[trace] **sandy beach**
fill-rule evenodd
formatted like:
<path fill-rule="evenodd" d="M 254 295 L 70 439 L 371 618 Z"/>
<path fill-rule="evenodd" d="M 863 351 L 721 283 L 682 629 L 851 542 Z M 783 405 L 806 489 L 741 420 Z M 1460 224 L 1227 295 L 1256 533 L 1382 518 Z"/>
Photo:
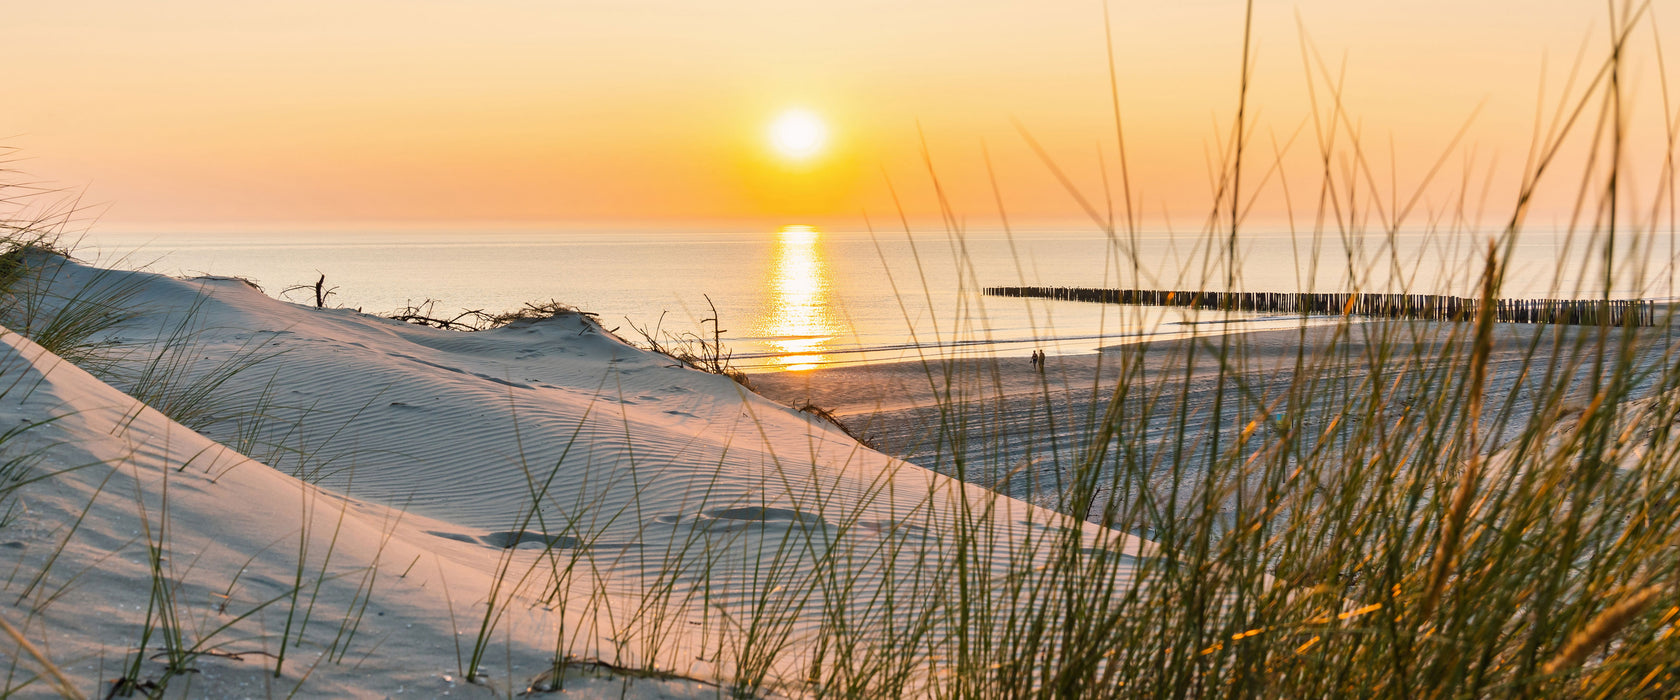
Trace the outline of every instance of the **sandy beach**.
<path fill-rule="evenodd" d="M 280 693 L 365 697 L 558 689 L 552 669 L 566 668 L 568 694 L 599 687 L 636 697 L 800 693 L 821 656 L 819 631 L 841 617 L 866 630 L 894 612 L 880 596 L 917 600 L 919 582 L 886 573 L 946 549 L 959 513 L 988 512 L 986 544 L 970 540 L 961 556 L 989 578 L 1051 553 L 1064 519 L 864 448 L 828 423 L 614 338 L 589 317 L 571 312 L 471 334 L 423 327 L 339 309 L 317 309 L 276 301 L 235 278 L 176 279 L 42 258 L 41 297 L 63 305 L 113 292 L 132 310 L 101 334 L 107 375 L 152 402 L 146 405 L 13 332 L 4 332 L 4 425 L 24 427 L 4 447 L 47 481 L 18 493 L 3 551 L 16 624 L 63 677 L 34 670 L 34 689 L 90 695 L 161 690 L 193 697 Z M 1148 544 L 1122 535 L 1072 527 L 1082 545 L 1135 554 Z"/>
<path fill-rule="evenodd" d="M 1050 357 L 1042 370 L 1024 358 L 980 358 L 878 364 L 752 375 L 754 386 L 765 395 L 792 406 L 814 405 L 830 411 L 867 444 L 949 475 L 962 455 L 968 478 L 1039 503 L 1054 504 L 1056 478 L 1016 469 L 1026 462 L 1049 474 L 1080 459 L 1122 376 L 1134 387 L 1146 387 L 1155 394 L 1147 408 L 1136 395 L 1122 402 L 1122 421 L 1150 426 L 1137 436 L 1146 442 L 1169 443 L 1174 414 L 1184 408 L 1195 431 L 1235 435 L 1254 413 L 1228 412 L 1217 425 L 1208 414 L 1220 394 L 1231 407 L 1240 404 L 1239 396 L 1283 397 L 1303 374 L 1323 373 L 1327 367 L 1357 383 L 1379 376 L 1395 356 L 1427 355 L 1431 365 L 1467 365 L 1470 325 L 1426 322 L 1355 322 L 1348 326 L 1304 325 L 1298 330 L 1267 330 L 1113 346 L 1096 353 Z M 1501 398 L 1526 389 L 1518 385 L 1541 383 L 1544 369 L 1597 350 L 1595 328 L 1497 324 L 1488 363 L 1488 395 Z M 1412 366 L 1397 374 L 1390 366 L 1386 378 L 1407 395 L 1393 397 L 1390 413 L 1427 391 L 1426 366 Z M 1517 426 L 1528 420 L 1535 406 L 1519 402 L 1498 405 L 1490 399 L 1488 411 Z M 1672 341 L 1650 335 L 1639 350 L 1640 364 L 1659 367 Z M 1572 402 L 1588 401 L 1591 366 L 1571 366 Z M 975 437 L 961 448 L 928 438 L 964 425 Z M 1344 407 L 1334 398 L 1296 409 L 1327 417 Z M 1001 485 L 999 468 L 1012 471 L 1010 485 Z M 1229 360 L 1220 361 L 1221 343 L 1228 343 Z M 1497 443 L 1512 437 L 1489 436 Z"/>

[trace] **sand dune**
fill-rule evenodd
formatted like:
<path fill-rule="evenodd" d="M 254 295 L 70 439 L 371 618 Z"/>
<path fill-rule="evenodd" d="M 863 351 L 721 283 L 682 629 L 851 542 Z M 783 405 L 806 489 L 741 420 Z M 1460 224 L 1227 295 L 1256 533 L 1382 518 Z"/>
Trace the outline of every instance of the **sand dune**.
<path fill-rule="evenodd" d="M 182 280 L 47 261 L 56 299 L 88 287 L 121 286 L 134 313 L 111 333 L 114 384 L 135 390 L 167 372 L 177 394 L 197 385 L 195 433 L 9 331 L 4 335 L 5 425 L 51 418 L 6 446 L 43 455 L 33 472 L 56 474 L 21 490 L 17 541 L 0 550 L 18 606 L 6 614 L 85 695 L 100 695 L 144 642 L 147 657 L 133 676 L 197 696 L 290 692 L 374 697 L 405 691 L 438 694 L 461 687 L 463 670 L 504 691 L 525 688 L 562 657 L 679 674 L 692 680 L 637 680 L 635 693 L 716 694 L 718 685 L 802 694 L 837 620 L 856 630 L 876 629 L 935 593 L 909 572 L 957 559 L 995 581 L 1052 555 L 1055 538 L 1072 526 L 1085 547 L 1139 555 L 1147 543 L 1087 527 L 866 449 L 831 425 L 746 391 L 726 377 L 697 372 L 618 340 L 585 315 L 569 314 L 468 334 L 415 326 L 339 309 L 312 309 L 273 300 L 235 279 Z M 937 651 L 943 623 L 935 619 L 920 647 Z M 571 687 L 606 687 L 614 681 L 582 679 Z M 293 643 L 276 678 L 283 638 Z"/>

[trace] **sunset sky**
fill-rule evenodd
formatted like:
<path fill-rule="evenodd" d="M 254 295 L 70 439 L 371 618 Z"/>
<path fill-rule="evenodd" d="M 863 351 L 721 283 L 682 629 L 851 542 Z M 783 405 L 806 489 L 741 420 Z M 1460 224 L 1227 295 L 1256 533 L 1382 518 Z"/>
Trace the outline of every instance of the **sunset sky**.
<path fill-rule="evenodd" d="M 179 0 L 171 2 L 6 2 L 7 107 L 0 111 L 0 144 L 20 148 L 19 170 L 85 192 L 87 201 L 104 205 L 103 227 L 506 223 L 655 226 L 855 225 L 864 213 L 877 220 L 895 219 L 886 183 L 892 181 L 913 216 L 937 211 L 921 155 L 919 129 L 958 209 L 978 224 L 995 217 L 982 155 L 989 150 L 1010 214 L 1026 221 L 1074 216 L 1078 210 L 1016 130 L 1015 120 L 1035 136 L 1081 186 L 1100 192 L 1099 151 L 1117 179 L 1102 3 L 977 0 L 806 2 L 340 0 L 273 3 Z M 1403 187 L 1418 178 L 1480 103 L 1468 140 L 1479 168 L 1497 160 L 1502 183 L 1513 183 L 1527 151 L 1541 82 L 1549 115 L 1582 42 L 1594 67 L 1607 43 L 1609 20 L 1603 1 L 1513 0 L 1304 1 L 1256 4 L 1254 108 L 1261 158 L 1305 124 L 1291 159 L 1311 174 L 1314 151 L 1298 20 L 1333 70 L 1345 59 L 1346 103 L 1366 142 Z M 1209 160 L 1235 114 L 1244 6 L 1231 0 L 1184 0 L 1110 3 L 1131 173 L 1147 209 L 1194 228 L 1209 199 Z M 1662 94 L 1650 25 L 1633 37 L 1629 92 L 1642 115 L 1631 122 L 1639 185 L 1651 190 L 1662 151 Z M 789 110 L 805 110 L 827 130 L 816 152 L 796 158 L 776 149 L 770 125 Z M 1276 220 L 1283 212 L 1281 193 L 1269 192 L 1254 212 L 1258 220 Z M 1680 60 L 1680 49 L 1663 36 L 1669 60 Z"/>

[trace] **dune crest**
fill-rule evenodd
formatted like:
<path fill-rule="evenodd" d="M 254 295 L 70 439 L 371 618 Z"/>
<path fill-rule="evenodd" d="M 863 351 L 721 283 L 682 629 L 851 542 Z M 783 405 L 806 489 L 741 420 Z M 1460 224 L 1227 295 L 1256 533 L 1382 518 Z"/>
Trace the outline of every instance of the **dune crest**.
<path fill-rule="evenodd" d="M 235 279 L 183 279 L 98 269 L 59 259 L 49 278 L 58 299 L 98 285 L 128 285 L 135 314 L 109 332 L 115 385 L 145 386 L 166 365 L 176 388 L 204 383 L 196 433 L 14 333 L 4 332 L 1 421 L 41 423 L 5 447 L 40 452 L 32 473 L 55 475 L 20 490 L 19 540 L 2 550 L 14 574 L 5 591 L 21 603 L 8 615 L 86 695 L 100 694 L 117 677 L 189 688 L 189 695 L 241 694 L 265 687 L 349 696 L 442 692 L 469 677 L 500 689 L 544 688 L 557 659 L 592 668 L 651 670 L 674 678 L 638 681 L 637 692 L 685 694 L 719 686 L 755 693 L 803 694 L 840 621 L 858 631 L 883 628 L 936 594 L 907 573 L 961 560 L 991 581 L 1053 555 L 1055 539 L 1073 531 L 1086 548 L 1112 547 L 1137 556 L 1145 545 L 870 451 L 831 425 L 617 339 L 586 315 L 564 314 L 470 334 L 426 328 L 338 309 L 310 309 L 271 299 Z M 937 651 L 943 623 L 934 621 L 918 646 Z M 145 660 L 129 671 L 147 628 Z M 570 681 L 569 692 L 609 680 Z"/>

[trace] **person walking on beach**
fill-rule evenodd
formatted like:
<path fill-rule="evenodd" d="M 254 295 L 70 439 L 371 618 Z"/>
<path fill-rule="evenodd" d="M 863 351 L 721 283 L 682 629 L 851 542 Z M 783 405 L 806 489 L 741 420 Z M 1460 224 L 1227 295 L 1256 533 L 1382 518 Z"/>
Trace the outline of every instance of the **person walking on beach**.
<path fill-rule="evenodd" d="M 1042 350 L 1035 350 L 1036 358 L 1036 367 L 1040 373 L 1043 373 L 1046 357 Z"/>
<path fill-rule="evenodd" d="M 1037 368 L 1040 364 L 1041 360 L 1040 356 L 1039 351 L 1035 350 L 1031 352 L 1030 361 L 1033 367 Z"/>

